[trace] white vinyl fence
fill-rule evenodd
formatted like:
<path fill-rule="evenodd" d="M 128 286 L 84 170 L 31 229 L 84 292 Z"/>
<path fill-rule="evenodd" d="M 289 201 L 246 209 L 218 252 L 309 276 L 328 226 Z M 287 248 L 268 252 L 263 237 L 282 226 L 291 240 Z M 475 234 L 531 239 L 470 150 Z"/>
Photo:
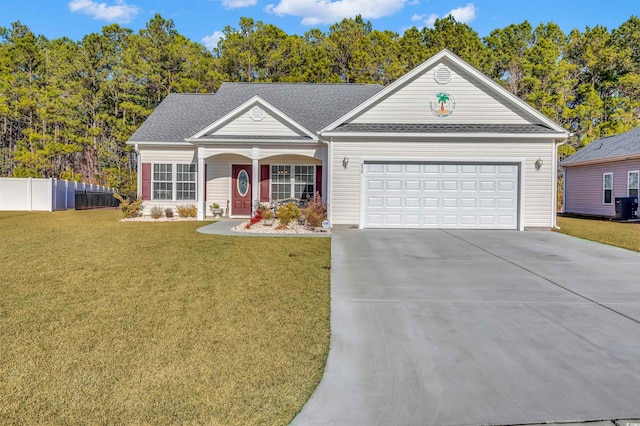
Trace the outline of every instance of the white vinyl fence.
<path fill-rule="evenodd" d="M 51 211 L 71 209 L 75 209 L 75 191 L 114 192 L 113 189 L 103 186 L 56 179 L 22 178 L 0 178 L 0 210 L 21 211 Z"/>

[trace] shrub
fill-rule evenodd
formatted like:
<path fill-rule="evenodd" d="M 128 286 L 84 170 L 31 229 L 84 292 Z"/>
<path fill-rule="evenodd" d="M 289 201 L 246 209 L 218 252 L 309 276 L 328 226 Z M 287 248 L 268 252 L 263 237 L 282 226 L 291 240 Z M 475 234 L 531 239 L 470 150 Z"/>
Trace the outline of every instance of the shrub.
<path fill-rule="evenodd" d="M 128 197 L 124 197 L 119 194 L 115 193 L 112 195 L 121 202 L 119 208 L 125 218 L 131 218 L 139 216 L 142 207 L 143 199 L 137 198 L 134 202 Z"/>
<path fill-rule="evenodd" d="M 250 229 L 251 226 L 263 220 L 263 215 L 261 210 L 257 209 L 252 217 L 245 227 L 246 229 Z"/>
<path fill-rule="evenodd" d="M 263 216 L 263 218 L 266 219 L 272 219 L 274 216 L 273 211 L 269 208 L 268 208 L 264 211 Z"/>
<path fill-rule="evenodd" d="M 293 220 L 297 220 L 300 215 L 300 209 L 296 204 L 292 203 L 288 203 L 281 206 L 277 208 L 276 214 L 281 224 L 286 226 L 290 224 Z"/>
<path fill-rule="evenodd" d="M 159 206 L 156 205 L 151 208 L 151 216 L 153 219 L 157 219 L 163 216 L 163 208 Z"/>
<path fill-rule="evenodd" d="M 319 192 L 316 192 L 315 197 L 309 197 L 308 204 L 306 208 L 306 220 L 309 226 L 316 228 L 321 226 L 323 221 L 327 219 L 326 210 L 326 205 L 323 204 Z"/>
<path fill-rule="evenodd" d="M 197 215 L 197 206 L 194 204 L 187 204 L 185 205 L 179 205 L 176 207 L 178 214 L 182 217 L 196 217 Z"/>
<path fill-rule="evenodd" d="M 211 208 L 212 209 L 219 209 L 220 207 L 221 206 L 217 203 L 212 203 Z"/>

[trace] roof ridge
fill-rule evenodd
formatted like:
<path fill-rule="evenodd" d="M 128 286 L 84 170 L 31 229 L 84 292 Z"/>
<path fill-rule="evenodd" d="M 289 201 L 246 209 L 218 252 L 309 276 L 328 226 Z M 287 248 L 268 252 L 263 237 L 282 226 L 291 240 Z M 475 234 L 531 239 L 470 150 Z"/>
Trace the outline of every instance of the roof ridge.
<path fill-rule="evenodd" d="M 338 86 L 365 86 L 369 87 L 374 86 L 384 87 L 383 85 L 376 83 L 337 83 L 323 82 L 319 83 L 303 82 L 225 82 L 222 84 L 229 85 L 267 85 L 271 86 L 276 85 L 298 85 L 321 86 L 331 86 L 329 85 Z"/>

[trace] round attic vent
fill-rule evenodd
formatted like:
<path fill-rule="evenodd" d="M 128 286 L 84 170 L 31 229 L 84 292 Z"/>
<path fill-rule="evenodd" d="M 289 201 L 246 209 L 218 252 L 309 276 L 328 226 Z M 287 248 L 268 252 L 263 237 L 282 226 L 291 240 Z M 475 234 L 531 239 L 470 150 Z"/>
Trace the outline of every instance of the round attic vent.
<path fill-rule="evenodd" d="M 447 84 L 451 79 L 451 71 L 445 66 L 441 66 L 435 70 L 434 74 L 434 78 L 437 83 L 442 84 Z"/>
<path fill-rule="evenodd" d="M 263 109 L 257 106 L 256 106 L 251 109 L 250 114 L 251 118 L 255 121 L 259 121 L 265 118 L 265 113 Z"/>

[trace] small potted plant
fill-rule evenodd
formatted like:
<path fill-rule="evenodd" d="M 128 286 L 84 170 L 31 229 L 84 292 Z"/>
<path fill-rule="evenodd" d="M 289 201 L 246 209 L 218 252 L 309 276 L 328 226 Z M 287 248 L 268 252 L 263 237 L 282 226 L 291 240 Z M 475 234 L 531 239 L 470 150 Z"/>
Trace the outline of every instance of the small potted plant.
<path fill-rule="evenodd" d="M 263 213 L 263 224 L 266 226 L 272 226 L 275 220 L 273 212 L 271 209 L 267 208 Z"/>
<path fill-rule="evenodd" d="M 213 203 L 210 208 L 213 218 L 221 218 L 224 211 L 221 207 L 220 209 L 220 205 L 216 203 Z"/>
<path fill-rule="evenodd" d="M 173 209 L 171 208 L 166 208 L 165 211 L 165 216 L 168 218 L 173 218 L 174 214 Z"/>

